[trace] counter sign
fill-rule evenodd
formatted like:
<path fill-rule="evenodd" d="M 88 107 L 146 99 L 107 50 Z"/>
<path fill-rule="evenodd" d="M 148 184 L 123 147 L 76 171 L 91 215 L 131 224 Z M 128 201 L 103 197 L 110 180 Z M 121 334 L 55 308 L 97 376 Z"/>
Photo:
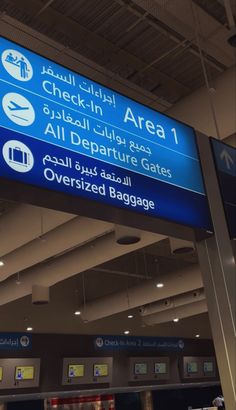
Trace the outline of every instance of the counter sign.
<path fill-rule="evenodd" d="M 1 177 L 91 200 L 152 216 L 207 230 L 211 229 L 211 224 L 195 139 L 194 131 L 189 127 L 63 67 L 3 38 L 0 38 L 0 110 L 0 145 Z"/>

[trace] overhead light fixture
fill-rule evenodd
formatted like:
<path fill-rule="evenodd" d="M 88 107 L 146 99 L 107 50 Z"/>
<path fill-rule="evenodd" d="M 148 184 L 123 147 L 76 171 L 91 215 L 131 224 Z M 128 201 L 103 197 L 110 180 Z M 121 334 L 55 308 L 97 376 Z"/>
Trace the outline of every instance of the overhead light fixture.
<path fill-rule="evenodd" d="M 26 328 L 26 331 L 33 331 L 33 327 L 29 326 Z"/>
<path fill-rule="evenodd" d="M 76 316 L 81 315 L 81 311 L 77 310 L 74 312 L 74 315 L 78 315 Z"/>
<path fill-rule="evenodd" d="M 164 286 L 164 284 L 162 283 L 157 283 L 156 286 L 158 288 L 163 288 Z"/>
<path fill-rule="evenodd" d="M 42 243 L 46 242 L 46 237 L 42 235 L 41 235 L 37 237 L 39 238 L 38 239 L 42 242 L 44 242 Z"/>
<path fill-rule="evenodd" d="M 49 287 L 40 285 L 32 285 L 32 304 L 37 305 L 43 305 L 48 304 L 50 300 L 50 296 Z"/>
<path fill-rule="evenodd" d="M 128 315 L 128 318 L 131 319 L 135 316 L 132 315 Z"/>
<path fill-rule="evenodd" d="M 174 317 L 173 322 L 177 323 L 179 320 L 179 318 L 175 318 Z"/>
<path fill-rule="evenodd" d="M 127 335 L 131 332 L 128 330 L 127 330 L 123 332 L 125 333 L 123 334 Z"/>
<path fill-rule="evenodd" d="M 0 261 L 0 267 L 5 265 L 4 264 L 4 263 L 1 259 Z"/>
<path fill-rule="evenodd" d="M 18 285 L 18 287 L 21 283 L 20 277 L 20 273 L 18 271 L 16 281 L 16 285 Z"/>
<path fill-rule="evenodd" d="M 171 253 L 174 255 L 183 255 L 193 253 L 195 249 L 194 247 L 194 243 L 189 241 L 184 240 L 171 237 L 170 238 L 169 237 Z"/>
<path fill-rule="evenodd" d="M 200 337 L 200 334 L 196 334 L 195 337 L 198 338 Z"/>
<path fill-rule="evenodd" d="M 235 27 L 231 29 L 230 32 L 230 37 L 228 38 L 228 42 L 230 45 L 231 46 L 235 48 L 236 48 L 236 29 Z"/>
<path fill-rule="evenodd" d="M 141 235 L 140 231 L 134 228 L 118 225 L 116 225 L 115 228 L 115 233 L 116 243 L 120 245 L 131 245 L 137 243 L 141 240 Z"/>

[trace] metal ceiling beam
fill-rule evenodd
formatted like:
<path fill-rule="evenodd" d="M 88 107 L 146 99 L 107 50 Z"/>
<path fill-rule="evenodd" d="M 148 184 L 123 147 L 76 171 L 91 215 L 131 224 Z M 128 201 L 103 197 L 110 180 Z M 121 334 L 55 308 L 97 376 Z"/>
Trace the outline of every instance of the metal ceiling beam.
<path fill-rule="evenodd" d="M 99 34 L 104 28 L 110 24 L 110 20 L 114 18 L 114 17 L 118 17 L 121 12 L 122 14 L 122 8 L 120 8 L 114 12 L 112 12 L 109 17 L 106 17 L 105 21 L 102 22 L 104 23 L 100 23 L 96 29 L 94 30 L 94 34 L 95 33 Z M 93 25 L 96 24 L 96 19 L 93 19 Z M 98 19 L 100 19 L 102 14 L 102 13 L 98 15 Z M 113 7 L 113 3 L 111 3 L 110 6 L 110 8 Z M 107 14 L 107 12 L 109 9 L 108 7 L 105 11 Z"/>
<path fill-rule="evenodd" d="M 53 59 L 56 63 L 61 64 L 72 70 L 93 80 L 107 87 L 112 88 L 118 92 L 140 103 L 162 112 L 171 107 L 171 103 L 136 84 L 127 80 L 119 75 L 104 67 L 75 51 L 44 35 L 34 30 L 17 20 L 5 14 L 0 19 L 1 20 L 0 29 L 0 35 L 5 37 L 14 42 L 18 38 L 24 48 L 31 44 L 32 51 L 44 56 L 46 58 Z"/>
<path fill-rule="evenodd" d="M 233 12 L 234 18 L 236 15 L 236 5 L 235 0 L 230 0 L 226 2 L 230 3 L 232 14 Z M 223 6 L 225 6 L 225 0 L 216 0 Z"/>
<path fill-rule="evenodd" d="M 232 9 L 231 5 L 230 0 L 224 0 L 224 4 L 225 8 L 228 21 L 229 27 L 231 28 L 235 27 L 235 23 Z"/>
<path fill-rule="evenodd" d="M 179 38 L 179 35 L 174 35 L 173 30 L 170 30 L 167 25 L 164 29 L 164 24 L 158 24 L 158 20 L 155 22 L 147 17 L 149 13 L 145 13 L 143 14 L 129 5 L 128 5 L 122 0 L 115 0 L 118 4 L 122 5 L 122 4 L 126 6 L 127 10 L 128 10 L 139 18 L 139 16 L 144 16 L 144 14 L 146 14 L 145 20 L 150 26 L 154 28 L 159 32 L 167 37 L 172 40 L 179 45 L 183 42 L 183 45 L 184 49 L 187 48 L 184 44 L 185 38 L 184 40 Z M 204 59 L 208 65 L 214 68 L 219 72 L 223 72 L 225 68 L 221 63 L 212 61 L 212 59 L 208 58 L 211 56 L 204 55 Z M 199 57 L 199 53 L 196 49 L 196 46 L 194 46 L 193 41 L 194 37 L 192 36 L 191 40 L 188 40 L 189 44 L 188 45 L 188 49 L 191 54 L 195 56 Z"/>
<path fill-rule="evenodd" d="M 67 222 L 74 219 L 75 215 L 44 208 L 42 208 L 26 204 L 20 204 L 14 207 L 0 217 L 0 231 L 3 235 L 0 235 L 0 256 L 4 258 L 7 254 L 11 254 L 16 249 L 20 249 L 29 242 L 36 240 L 39 244 L 39 240 L 44 235 L 59 226 L 63 225 Z M 1 268 L 8 269 L 7 263 Z M 1 275 L 0 280 L 1 282 Z"/>
<path fill-rule="evenodd" d="M 206 313 L 208 311 L 206 299 L 202 299 L 204 300 L 197 301 L 181 306 L 179 306 L 166 310 L 143 317 L 142 318 L 144 324 L 148 326 L 151 326 L 163 323 L 171 322 L 172 321 L 176 318 L 181 319 L 194 316 L 202 313 Z"/>
<path fill-rule="evenodd" d="M 0 290 L 0 306 L 15 300 L 28 295 L 32 293 L 32 285 L 35 284 L 48 287 L 65 280 L 80 273 L 88 270 L 113 259 L 150 245 L 166 238 L 165 236 L 142 231 L 142 236 L 140 241 L 134 244 L 128 246 L 117 245 L 114 233 L 109 233 L 94 240 L 93 243 L 88 242 L 84 245 L 60 256 L 45 262 L 31 267 L 22 272 L 21 271 L 22 286 L 16 286 L 15 278 L 11 277 L 1 283 Z M 201 285 L 193 287 L 201 287 Z"/>
<path fill-rule="evenodd" d="M 127 28 L 129 29 L 126 29 L 126 32 L 128 32 L 132 30 L 134 28 L 141 22 L 146 19 L 146 18 L 149 13 L 147 12 L 146 12 L 141 16 L 132 24 Z"/>
<path fill-rule="evenodd" d="M 137 278 L 145 280 L 152 279 L 152 276 L 139 274 L 132 273 L 120 271 L 108 269 L 100 268 L 92 268 L 94 269 L 90 269 L 90 271 L 100 272 L 108 274 L 112 274 L 129 277 Z"/>
<path fill-rule="evenodd" d="M 124 68 L 128 66 L 135 70 L 140 70 L 146 66 L 146 62 L 122 49 L 118 46 L 107 40 L 97 34 L 92 32 L 78 23 L 56 11 L 49 6 L 44 12 L 37 17 L 37 20 L 42 23 L 46 24 L 50 27 L 53 26 L 68 37 L 75 43 L 75 38 L 84 45 L 86 45 L 95 50 L 100 50 L 102 55 L 107 55 L 111 61 Z M 190 91 L 189 88 L 184 85 L 173 78 L 160 71 L 155 68 L 151 67 L 148 73 L 149 78 L 152 78 L 156 82 L 160 81 L 170 90 L 175 90 L 179 97 L 186 95 Z M 14 4 L 16 8 L 28 13 L 33 17 L 35 14 L 35 10 L 40 9 L 42 3 L 38 0 L 21 0 L 20 2 L 17 0 L 10 0 L 11 3 Z"/>
<path fill-rule="evenodd" d="M 22 272 L 33 266 L 49 263 L 53 260 L 57 259 L 88 243 L 113 231 L 114 227 L 113 224 L 88 218 L 80 217 L 76 217 L 54 227 L 42 235 L 40 241 L 38 237 L 11 251 L 11 252 L 4 256 L 5 265 L 1 268 L 0 283 L 18 272 Z M 33 225 L 34 220 L 27 218 L 29 225 Z"/>
<path fill-rule="evenodd" d="M 193 291 L 202 287 L 201 273 L 198 265 L 193 265 L 173 271 L 166 275 L 161 276 L 157 279 L 164 283 L 164 287 L 160 289 L 156 288 L 157 278 L 147 281 L 143 281 L 139 284 L 130 288 L 105 295 L 89 301 L 83 306 L 79 306 L 79 310 L 81 311 L 81 316 L 84 321 L 92 321 L 106 317 L 145 305 L 154 302 L 175 296 L 182 293 Z"/>
<path fill-rule="evenodd" d="M 214 0 L 214 2 L 209 2 L 209 0 L 192 0 L 194 3 L 202 9 L 209 15 L 221 24 L 226 27 L 226 20 L 225 11 L 221 2 L 217 0 Z"/>
<path fill-rule="evenodd" d="M 34 17 L 35 18 L 37 17 L 45 11 L 55 0 L 49 0 L 36 14 Z"/>
<path fill-rule="evenodd" d="M 114 12 L 113 10 L 114 8 L 114 4 L 111 2 L 108 7 L 106 7 L 102 12 L 101 10 L 100 14 L 95 17 L 95 20 L 93 17 L 93 25 L 96 25 L 97 21 L 99 21 L 104 15 L 107 16 L 108 13 L 110 13 L 110 16 L 108 18 L 106 17 L 104 22 L 103 24 L 100 24 L 98 30 L 96 30 L 94 31 L 98 33 L 101 27 L 103 27 L 103 25 L 108 23 L 110 19 L 111 18 L 119 12 L 121 11 L 119 10 Z"/>
<path fill-rule="evenodd" d="M 193 54 L 199 56 L 197 49 L 197 43 L 194 37 L 194 32 L 192 24 L 192 19 L 188 21 L 185 20 L 189 17 L 182 13 L 183 18 L 181 20 L 171 12 L 168 9 L 168 5 L 164 8 L 161 0 L 132 0 L 133 4 L 141 8 L 152 16 L 158 20 L 152 23 L 155 28 L 162 32 L 164 31 L 167 36 L 176 42 L 181 42 L 180 35 L 183 39 L 187 39 L 192 43 L 193 47 L 188 50 Z M 220 48 L 218 43 L 217 45 L 207 38 L 206 36 L 202 35 L 201 40 L 203 50 L 205 54 L 204 58 L 207 63 L 222 72 L 224 67 L 230 67 L 233 63 L 234 56 L 232 54 L 226 43 L 223 49 Z M 210 25 L 215 26 L 214 30 L 215 32 L 216 28 L 227 36 L 228 30 L 220 24 L 212 17 L 199 7 L 195 5 L 195 6 L 200 17 L 208 20 Z M 115 0 L 116 2 L 123 3 L 123 0 Z M 131 12 L 134 8 L 127 6 Z M 184 7 L 184 2 L 181 6 L 181 11 Z M 166 27 L 166 31 L 163 27 L 164 24 Z M 177 35 L 173 35 L 175 31 Z M 175 3 L 175 4 L 177 8 L 177 3 Z M 224 37 L 222 33 L 222 39 Z M 206 26 L 207 30 L 208 26 Z"/>
<path fill-rule="evenodd" d="M 185 39 L 184 41 L 178 44 L 173 48 L 169 50 L 168 50 L 160 56 L 152 61 L 152 62 L 148 64 L 143 68 L 136 73 L 139 74 L 140 74 L 144 72 L 155 64 L 159 62 L 164 60 L 167 57 L 172 54 L 174 54 L 176 55 L 177 50 L 181 49 L 187 45 L 188 42 L 189 44 L 188 40 Z"/>

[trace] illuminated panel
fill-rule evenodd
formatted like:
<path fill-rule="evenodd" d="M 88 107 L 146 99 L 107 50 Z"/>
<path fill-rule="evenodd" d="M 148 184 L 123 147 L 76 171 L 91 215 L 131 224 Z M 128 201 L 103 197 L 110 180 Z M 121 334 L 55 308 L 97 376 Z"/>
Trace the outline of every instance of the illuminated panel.
<path fill-rule="evenodd" d="M 104 377 L 108 376 L 108 364 L 94 364 L 93 370 L 94 374 L 94 377 Z"/>
<path fill-rule="evenodd" d="M 155 363 L 155 365 L 154 370 L 155 374 L 166 374 L 167 372 L 167 364 L 164 362 L 157 362 L 159 363 Z"/>
<path fill-rule="evenodd" d="M 85 199 L 143 214 L 147 216 L 161 218 L 196 228 L 212 229 L 194 130 L 186 125 L 120 94 L 8 40 L 0 36 L 0 177 L 32 186 L 31 185 Z"/>
<path fill-rule="evenodd" d="M 34 378 L 34 366 L 17 366 L 15 370 L 15 380 L 33 380 Z"/>
<path fill-rule="evenodd" d="M 208 362 L 204 362 L 203 369 L 204 367 L 204 373 L 212 373 L 214 371 L 213 362 L 211 361 L 206 361 Z"/>
<path fill-rule="evenodd" d="M 146 375 L 147 373 L 147 363 L 135 363 L 134 372 L 137 375 Z"/>
<path fill-rule="evenodd" d="M 77 377 L 83 377 L 84 375 L 84 365 L 78 364 L 70 364 L 68 367 L 68 377 L 72 378 Z"/>
<path fill-rule="evenodd" d="M 187 372 L 190 373 L 197 373 L 198 371 L 198 367 L 197 362 L 191 362 L 187 363 Z"/>

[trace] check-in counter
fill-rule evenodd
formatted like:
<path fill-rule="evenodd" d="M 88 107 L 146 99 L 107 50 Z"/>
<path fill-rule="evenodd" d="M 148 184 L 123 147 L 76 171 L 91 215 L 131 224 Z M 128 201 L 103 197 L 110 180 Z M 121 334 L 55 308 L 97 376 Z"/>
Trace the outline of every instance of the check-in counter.
<path fill-rule="evenodd" d="M 190 407 L 189 406 L 188 410 L 218 410 L 218 408 L 216 407 L 210 407 L 196 408 L 194 409 Z"/>

